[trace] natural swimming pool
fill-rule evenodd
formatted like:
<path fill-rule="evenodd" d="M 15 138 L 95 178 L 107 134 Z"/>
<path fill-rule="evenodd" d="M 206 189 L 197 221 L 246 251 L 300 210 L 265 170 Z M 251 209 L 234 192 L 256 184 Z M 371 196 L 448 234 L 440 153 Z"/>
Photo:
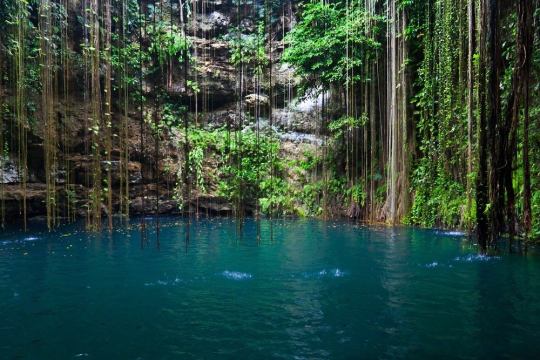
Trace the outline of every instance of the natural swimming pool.
<path fill-rule="evenodd" d="M 363 227 L 345 222 L 326 222 L 311 220 L 262 221 L 260 242 L 255 221 L 247 219 L 240 230 L 234 220 L 218 218 L 193 221 L 188 228 L 184 219 L 162 217 L 158 249 L 153 219 L 147 219 L 147 241 L 142 241 L 137 219 L 132 221 L 132 228 L 121 228 L 96 234 L 86 233 L 81 224 L 66 226 L 55 232 L 40 231 L 39 224 L 29 233 L 7 232 L 0 238 L 0 352 L 2 359 L 182 359 L 197 358 L 264 359 L 424 358 L 429 357 L 531 358 L 540 353 L 540 259 L 535 250 L 526 255 L 501 254 L 489 256 L 478 255 L 476 245 L 458 233 L 408 228 Z"/>

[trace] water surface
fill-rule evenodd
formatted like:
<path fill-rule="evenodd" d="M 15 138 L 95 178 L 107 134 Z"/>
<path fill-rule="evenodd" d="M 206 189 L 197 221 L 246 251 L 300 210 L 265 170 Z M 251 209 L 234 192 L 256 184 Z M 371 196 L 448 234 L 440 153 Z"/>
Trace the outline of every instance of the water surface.
<path fill-rule="evenodd" d="M 537 254 L 481 256 L 474 245 L 459 233 L 405 228 L 368 228 L 342 222 L 325 222 L 301 220 L 262 222 L 259 242 L 254 220 L 246 220 L 241 230 L 233 220 L 219 219 L 194 221 L 188 229 L 184 220 L 162 218 L 158 248 L 153 220 L 148 218 L 148 236 L 143 242 L 135 219 L 131 229 L 120 228 L 111 233 L 88 234 L 78 225 L 70 225 L 52 233 L 41 231 L 39 223 L 29 233 L 7 232 L 0 237 L 0 358 L 8 359 L 308 359 L 409 358 L 441 357 L 482 358 L 536 358 L 540 353 L 540 259 Z"/>

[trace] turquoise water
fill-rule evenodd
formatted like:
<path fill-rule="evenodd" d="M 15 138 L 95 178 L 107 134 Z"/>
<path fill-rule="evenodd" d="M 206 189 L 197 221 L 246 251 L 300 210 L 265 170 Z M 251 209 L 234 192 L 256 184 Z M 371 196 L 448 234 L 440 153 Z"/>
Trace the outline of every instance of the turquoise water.
<path fill-rule="evenodd" d="M 193 222 L 188 231 L 183 220 L 162 218 L 158 249 L 153 224 L 150 218 L 147 241 L 141 242 L 141 233 L 136 227 L 97 234 L 86 234 L 79 225 L 67 226 L 53 233 L 36 230 L 25 234 L 6 232 L 0 239 L 0 359 L 21 359 L 326 359 L 459 357 L 464 358 L 537 358 L 540 354 L 540 257 L 534 252 L 524 255 L 479 256 L 474 245 L 458 233 L 402 228 L 367 228 L 345 223 L 292 221 L 261 222 L 261 240 L 257 242 L 255 222 L 247 219 L 241 232 L 232 220 L 216 219 Z"/>

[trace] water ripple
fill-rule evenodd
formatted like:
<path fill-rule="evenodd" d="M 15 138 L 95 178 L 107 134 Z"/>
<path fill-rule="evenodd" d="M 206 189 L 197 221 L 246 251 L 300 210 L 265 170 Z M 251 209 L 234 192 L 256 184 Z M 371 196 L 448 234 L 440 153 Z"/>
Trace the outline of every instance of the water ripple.
<path fill-rule="evenodd" d="M 220 274 L 227 279 L 236 281 L 247 280 L 253 278 L 252 274 L 241 272 L 225 270 Z"/>

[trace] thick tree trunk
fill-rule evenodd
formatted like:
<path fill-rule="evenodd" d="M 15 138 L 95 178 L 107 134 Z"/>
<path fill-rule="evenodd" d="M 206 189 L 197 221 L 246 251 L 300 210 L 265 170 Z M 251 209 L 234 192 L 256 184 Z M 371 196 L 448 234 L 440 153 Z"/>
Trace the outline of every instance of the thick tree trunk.
<path fill-rule="evenodd" d="M 414 146 L 411 128 L 408 117 L 408 79 L 406 62 L 408 54 L 407 43 L 405 36 L 407 21 L 406 9 L 398 7 L 395 1 L 389 1 L 387 11 L 391 20 L 388 25 L 387 46 L 387 97 L 388 109 L 387 113 L 388 131 L 387 137 L 388 149 L 388 177 L 387 220 L 394 225 L 399 222 L 407 212 L 409 208 L 409 178 L 410 159 Z"/>
<path fill-rule="evenodd" d="M 524 139 L 523 153 L 524 167 L 524 217 L 525 229 L 527 232 L 527 220 L 530 226 L 530 170 L 528 175 L 527 173 L 529 165 L 528 152 L 528 95 L 530 63 L 530 56 L 532 49 L 532 35 L 531 31 L 532 21 L 532 9 L 531 2 L 527 0 L 520 0 L 517 7 L 518 21 L 518 27 L 516 43 L 517 53 L 516 63 L 512 78 L 512 92 L 508 104 L 509 107 L 505 130 L 509 134 L 508 147 L 503 150 L 506 154 L 505 175 L 504 173 L 507 196 L 507 219 L 509 223 L 508 230 L 511 244 L 515 233 L 515 196 L 512 181 L 513 163 L 517 147 L 517 131 L 521 104 L 525 102 Z"/>

